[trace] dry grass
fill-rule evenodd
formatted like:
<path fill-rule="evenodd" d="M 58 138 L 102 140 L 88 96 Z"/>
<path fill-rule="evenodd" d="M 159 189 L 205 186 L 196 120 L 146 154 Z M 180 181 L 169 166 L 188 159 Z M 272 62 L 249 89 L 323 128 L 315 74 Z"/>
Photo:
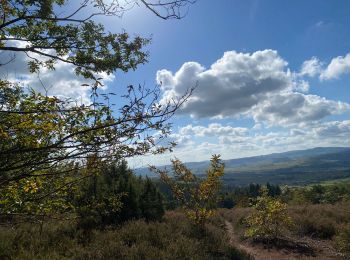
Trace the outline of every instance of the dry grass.
<path fill-rule="evenodd" d="M 168 212 L 162 222 L 153 222 L 147 223 L 142 220 L 128 222 L 117 228 L 109 228 L 103 231 L 93 230 L 88 232 L 76 229 L 75 225 L 64 223 L 60 224 L 54 223 L 46 224 L 41 235 L 39 227 L 30 225 L 23 225 L 15 229 L 0 227 L 0 259 L 153 259 L 248 259 L 248 256 L 230 245 L 226 231 L 222 227 L 222 223 L 219 217 L 215 218 L 202 229 L 198 229 L 189 222 L 181 212 Z"/>
<path fill-rule="evenodd" d="M 312 238 L 325 239 L 331 239 L 341 228 L 345 224 L 350 223 L 350 202 L 343 202 L 332 205 L 330 204 L 304 205 L 306 206 L 293 206 L 289 208 L 289 215 L 293 218 L 294 222 L 294 230 L 297 235 L 304 236 L 308 236 Z"/>

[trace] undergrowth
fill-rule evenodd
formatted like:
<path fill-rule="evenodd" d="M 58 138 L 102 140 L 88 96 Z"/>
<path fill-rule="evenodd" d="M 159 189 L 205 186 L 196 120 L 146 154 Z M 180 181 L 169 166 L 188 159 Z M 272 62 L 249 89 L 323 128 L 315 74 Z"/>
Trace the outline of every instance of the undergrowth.
<path fill-rule="evenodd" d="M 146 222 L 142 220 L 130 221 L 116 228 L 107 228 L 103 230 L 92 230 L 86 231 L 77 229 L 75 223 L 48 223 L 44 225 L 42 232 L 40 232 L 40 227 L 31 225 L 24 225 L 14 228 L 0 227 L 0 259 L 249 259 L 249 256 L 231 246 L 225 231 L 222 227 L 222 220 L 217 218 L 207 224 L 204 228 L 200 230 L 190 223 L 181 212 L 167 212 L 163 222 Z"/>

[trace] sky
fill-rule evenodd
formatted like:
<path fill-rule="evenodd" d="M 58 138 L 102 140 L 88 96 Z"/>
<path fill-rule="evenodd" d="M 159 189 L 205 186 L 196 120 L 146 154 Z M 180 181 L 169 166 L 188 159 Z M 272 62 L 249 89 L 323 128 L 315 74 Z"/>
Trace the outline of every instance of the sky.
<path fill-rule="evenodd" d="M 144 84 L 151 87 L 161 83 L 162 101 L 181 96 L 187 89 L 196 85 L 194 93 L 172 120 L 173 126 L 169 139 L 179 143 L 173 153 L 157 156 L 137 157 L 129 161 L 132 167 L 169 164 L 169 159 L 176 157 L 185 162 L 208 160 L 212 154 L 221 154 L 223 159 L 228 159 L 323 146 L 350 146 L 350 0 L 293 0 L 222 0 L 218 1 L 198 0 L 185 11 L 186 15 L 182 20 L 162 20 L 141 6 L 126 12 L 122 18 L 112 17 L 101 17 L 97 20 L 104 24 L 107 30 L 114 32 L 126 31 L 131 35 L 139 35 L 152 38 L 152 43 L 144 49 L 150 53 L 149 62 L 133 72 L 124 73 L 117 71 L 115 75 L 103 75 L 106 91 L 117 91 L 131 84 Z M 88 92 L 80 86 L 83 79 L 76 78 L 70 65 L 61 64 L 54 73 L 42 73 L 41 78 L 44 82 L 56 82 L 50 88 L 50 95 L 68 95 L 88 102 Z M 10 78 L 14 72 L 28 82 L 33 82 L 37 79 L 18 68 L 15 62 L 7 72 Z"/>

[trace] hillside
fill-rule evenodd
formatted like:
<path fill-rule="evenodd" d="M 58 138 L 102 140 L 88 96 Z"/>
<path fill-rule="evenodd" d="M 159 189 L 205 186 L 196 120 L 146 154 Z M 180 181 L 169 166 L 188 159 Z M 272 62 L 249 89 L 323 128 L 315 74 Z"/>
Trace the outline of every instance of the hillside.
<path fill-rule="evenodd" d="M 224 185 L 235 186 L 239 186 L 248 184 L 252 182 L 259 183 L 264 183 L 269 182 L 275 184 L 298 185 L 304 185 L 323 181 L 339 179 L 350 177 L 350 148 L 346 147 L 318 147 L 312 149 L 291 151 L 258 156 L 234 159 L 224 161 L 226 166 L 224 179 Z M 204 173 L 209 164 L 209 161 L 195 162 L 186 163 L 186 166 L 199 175 Z M 147 175 L 151 177 L 156 177 L 146 168 L 135 169 L 136 174 L 143 175 Z"/>

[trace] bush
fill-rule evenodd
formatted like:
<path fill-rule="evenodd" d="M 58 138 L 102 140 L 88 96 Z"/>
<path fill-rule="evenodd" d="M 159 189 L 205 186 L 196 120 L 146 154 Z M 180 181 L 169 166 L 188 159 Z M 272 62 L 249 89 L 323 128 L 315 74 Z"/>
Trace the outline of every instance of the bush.
<path fill-rule="evenodd" d="M 284 236 L 285 232 L 292 223 L 291 219 L 287 213 L 287 205 L 279 200 L 268 196 L 268 192 L 266 188 L 262 192 L 262 196 L 257 198 L 257 202 L 254 207 L 255 211 L 247 218 L 246 222 L 248 226 L 245 235 L 254 239 L 271 241 Z"/>
<path fill-rule="evenodd" d="M 9 230 L 1 230 L 0 233 L 0 259 L 10 259 L 11 255 L 12 255 L 15 253 L 15 249 L 13 246 L 12 242 L 15 238 L 15 234 L 11 231 L 13 230 L 7 229 Z"/>
<path fill-rule="evenodd" d="M 350 257 L 350 224 L 345 227 L 342 228 L 334 239 L 336 247 L 339 251 Z"/>
<path fill-rule="evenodd" d="M 349 223 L 350 216 L 349 207 L 350 206 L 349 202 L 344 202 L 342 203 L 338 203 L 333 205 L 329 204 L 322 204 L 303 206 L 293 206 L 289 208 L 289 212 L 295 224 L 294 227 L 294 232 L 301 236 L 309 236 L 314 238 L 327 239 L 331 239 L 344 224 Z"/>
<path fill-rule="evenodd" d="M 300 230 L 300 234 L 318 238 L 323 239 L 330 239 L 334 236 L 336 232 L 336 228 L 335 227 L 331 220 L 326 220 L 322 219 L 316 220 L 314 218 L 308 219 L 304 218 L 299 224 Z"/>

